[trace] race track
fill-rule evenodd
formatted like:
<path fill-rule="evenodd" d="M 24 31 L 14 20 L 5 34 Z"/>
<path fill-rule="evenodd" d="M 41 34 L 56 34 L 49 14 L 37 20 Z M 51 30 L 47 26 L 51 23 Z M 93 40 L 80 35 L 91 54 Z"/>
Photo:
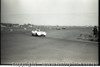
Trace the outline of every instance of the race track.
<path fill-rule="evenodd" d="M 44 37 L 33 37 L 32 38 L 31 33 L 27 32 L 23 33 L 15 33 L 9 32 L 11 33 L 1 33 L 1 64 L 5 64 L 20 63 L 28 62 L 45 63 L 63 63 L 61 62 L 68 63 L 94 63 L 92 64 L 98 63 L 98 43 L 92 42 L 88 42 L 80 41 L 70 40 L 57 37 L 59 36 L 51 37 L 52 33 L 48 34 L 48 36 Z"/>

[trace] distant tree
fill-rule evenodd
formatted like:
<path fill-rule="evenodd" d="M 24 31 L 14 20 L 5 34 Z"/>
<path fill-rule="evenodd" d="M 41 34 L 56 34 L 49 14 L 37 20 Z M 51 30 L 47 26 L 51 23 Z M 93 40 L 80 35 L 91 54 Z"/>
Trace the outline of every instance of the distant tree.
<path fill-rule="evenodd" d="M 29 22 L 27 25 L 31 25 Z"/>

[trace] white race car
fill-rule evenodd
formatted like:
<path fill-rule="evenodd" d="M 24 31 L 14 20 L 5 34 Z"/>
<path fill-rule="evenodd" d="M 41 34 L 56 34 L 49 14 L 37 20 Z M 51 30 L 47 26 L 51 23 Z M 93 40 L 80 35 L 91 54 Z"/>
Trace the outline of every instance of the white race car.
<path fill-rule="evenodd" d="M 44 36 L 45 37 L 46 36 L 46 32 L 38 30 L 34 30 L 36 31 L 32 31 L 32 36 Z"/>

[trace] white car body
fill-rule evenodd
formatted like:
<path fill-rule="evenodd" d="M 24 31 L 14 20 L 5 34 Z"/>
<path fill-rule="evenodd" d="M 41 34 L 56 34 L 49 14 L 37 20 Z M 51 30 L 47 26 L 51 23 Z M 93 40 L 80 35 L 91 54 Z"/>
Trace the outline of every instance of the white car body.
<path fill-rule="evenodd" d="M 46 36 L 46 32 L 42 31 L 40 31 L 34 30 L 36 31 L 32 31 L 32 36 Z"/>

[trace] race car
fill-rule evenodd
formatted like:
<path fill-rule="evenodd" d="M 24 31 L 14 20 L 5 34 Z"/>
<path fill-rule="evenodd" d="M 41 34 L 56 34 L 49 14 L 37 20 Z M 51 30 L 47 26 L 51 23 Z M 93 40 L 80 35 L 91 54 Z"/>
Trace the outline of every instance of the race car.
<path fill-rule="evenodd" d="M 32 36 L 44 36 L 45 37 L 46 36 L 46 32 L 38 30 L 34 30 L 36 31 L 32 31 Z"/>

